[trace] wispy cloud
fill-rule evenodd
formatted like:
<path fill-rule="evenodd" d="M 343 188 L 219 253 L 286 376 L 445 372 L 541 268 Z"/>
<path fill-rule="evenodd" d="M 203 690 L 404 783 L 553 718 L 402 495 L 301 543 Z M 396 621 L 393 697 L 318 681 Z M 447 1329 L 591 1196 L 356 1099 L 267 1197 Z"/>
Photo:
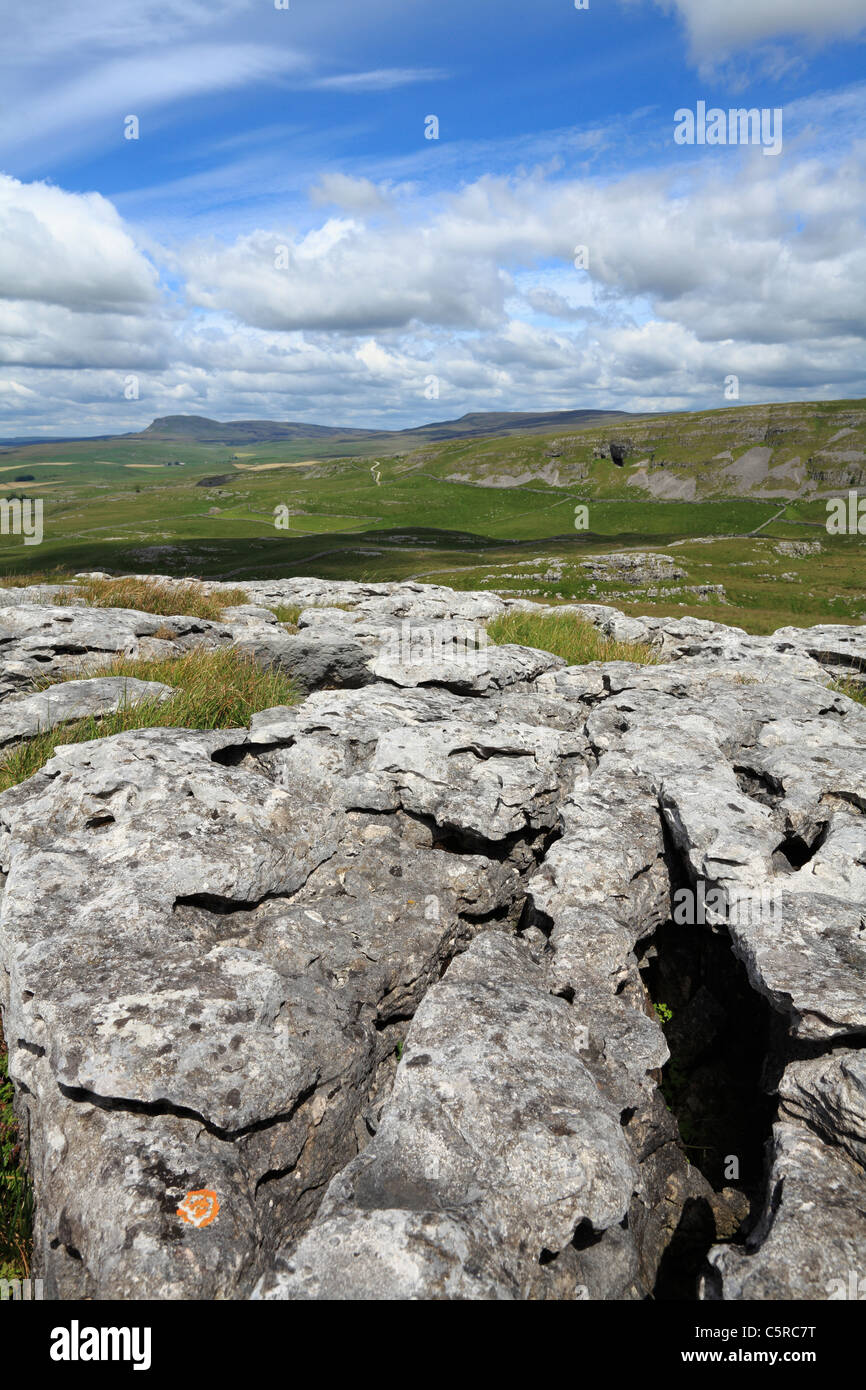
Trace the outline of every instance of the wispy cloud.
<path fill-rule="evenodd" d="M 42 147 L 55 161 L 59 152 L 122 138 L 124 115 L 156 112 L 186 99 L 245 87 L 252 83 L 281 79 L 304 68 L 306 60 L 292 50 L 259 44 L 202 44 L 177 47 L 107 62 L 91 69 L 85 76 L 56 85 L 48 102 L 41 91 L 30 90 L 28 94 L 5 103 L 10 115 L 1 123 L 0 132 L 6 153 Z"/>
<path fill-rule="evenodd" d="M 93 61 L 94 55 L 107 52 L 140 52 L 149 47 L 165 48 L 169 43 L 183 43 L 198 31 L 210 33 L 233 22 L 245 22 L 254 0 L 140 0 L 119 10 L 117 0 L 88 0 L 88 4 L 55 6 L 48 15 L 42 6 L 18 6 L 16 14 L 8 16 L 7 35 L 14 35 L 16 63 L 40 64 L 58 58 L 64 60 L 80 57 Z"/>
<path fill-rule="evenodd" d="M 377 92 L 393 90 L 397 88 L 421 83 L 446 80 L 449 76 L 446 71 L 434 68 L 385 68 L 375 70 L 334 75 L 314 79 L 309 85 L 316 89 L 343 92 Z"/>

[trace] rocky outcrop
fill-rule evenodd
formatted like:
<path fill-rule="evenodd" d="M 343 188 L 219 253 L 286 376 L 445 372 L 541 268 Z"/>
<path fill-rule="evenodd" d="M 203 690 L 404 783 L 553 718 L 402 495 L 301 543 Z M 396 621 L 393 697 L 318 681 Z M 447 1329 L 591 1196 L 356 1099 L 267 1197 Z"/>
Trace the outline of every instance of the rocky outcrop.
<path fill-rule="evenodd" d="M 570 609 L 610 636 L 652 644 L 660 664 L 570 667 L 545 652 L 485 645 L 484 623 L 515 603 L 431 586 L 343 584 L 301 579 L 247 584 L 251 603 L 211 623 L 12 599 L 0 612 L 5 654 L 2 717 L 13 719 L 33 670 L 61 672 L 105 652 L 232 642 L 307 678 L 304 703 L 257 714 L 248 728 L 207 733 L 159 728 L 62 748 L 40 773 L 0 797 L 0 1007 L 37 1196 L 34 1267 L 52 1298 L 467 1299 L 837 1298 L 866 1263 L 866 985 L 866 710 L 828 685 L 866 670 L 866 629 L 829 626 L 760 638 L 697 619 L 629 618 L 603 605 Z M 296 634 L 275 622 L 275 604 L 302 606 Z"/>
<path fill-rule="evenodd" d="M 668 555 L 646 552 L 611 552 L 581 562 L 581 567 L 587 570 L 594 579 L 626 583 L 632 586 L 644 586 L 653 582 L 678 580 L 685 577 L 685 572 L 675 564 L 674 558 Z"/>

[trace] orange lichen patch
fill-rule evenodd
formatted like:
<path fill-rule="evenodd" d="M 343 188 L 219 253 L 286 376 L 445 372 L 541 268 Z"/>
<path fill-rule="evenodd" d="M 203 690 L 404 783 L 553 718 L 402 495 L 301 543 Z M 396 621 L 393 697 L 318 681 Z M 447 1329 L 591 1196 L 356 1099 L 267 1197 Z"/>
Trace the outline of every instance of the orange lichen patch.
<path fill-rule="evenodd" d="M 200 1229 L 212 1223 L 216 1218 L 220 1209 L 220 1203 L 216 1192 L 208 1189 L 201 1189 L 189 1192 L 177 1208 L 177 1213 L 184 1222 Z"/>

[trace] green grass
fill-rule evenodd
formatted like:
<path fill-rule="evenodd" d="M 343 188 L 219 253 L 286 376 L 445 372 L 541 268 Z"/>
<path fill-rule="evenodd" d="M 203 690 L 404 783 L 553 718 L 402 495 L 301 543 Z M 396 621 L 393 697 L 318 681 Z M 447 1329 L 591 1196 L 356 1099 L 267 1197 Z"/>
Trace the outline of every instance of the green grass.
<path fill-rule="evenodd" d="M 67 676 L 68 680 L 112 675 L 159 682 L 176 687 L 176 694 L 167 701 L 148 700 L 126 704 L 114 713 L 81 719 L 38 734 L 13 749 L 0 763 L 0 793 L 34 775 L 53 755 L 58 746 L 79 743 L 141 728 L 163 727 L 199 729 L 245 728 L 253 714 L 272 707 L 297 704 L 301 696 L 290 679 L 276 670 L 263 670 L 252 657 L 231 648 L 210 649 L 196 648 L 179 657 L 149 660 L 121 658 Z"/>
<path fill-rule="evenodd" d="M 7 1050 L 0 1020 L 0 1279 L 17 1279 L 29 1277 L 33 1207 L 33 1192 L 25 1168 L 20 1137 L 12 1106 L 13 1089 L 8 1077 Z"/>
<path fill-rule="evenodd" d="M 280 623 L 288 627 L 296 628 L 302 609 L 300 605 L 285 605 L 279 604 L 274 606 L 271 610 L 275 615 Z"/>
<path fill-rule="evenodd" d="M 866 687 L 857 682 L 849 680 L 844 680 L 831 685 L 831 689 L 846 696 L 851 699 L 861 704 L 866 705 Z"/>
<path fill-rule="evenodd" d="M 488 636 L 495 645 L 516 644 L 550 652 L 563 658 L 568 665 L 583 665 L 597 661 L 626 661 L 644 665 L 657 664 L 658 656 L 645 644 L 618 642 L 605 637 L 593 626 L 570 615 L 561 615 L 554 611 L 549 614 L 539 615 L 529 613 L 513 612 L 493 620 L 488 627 Z"/>

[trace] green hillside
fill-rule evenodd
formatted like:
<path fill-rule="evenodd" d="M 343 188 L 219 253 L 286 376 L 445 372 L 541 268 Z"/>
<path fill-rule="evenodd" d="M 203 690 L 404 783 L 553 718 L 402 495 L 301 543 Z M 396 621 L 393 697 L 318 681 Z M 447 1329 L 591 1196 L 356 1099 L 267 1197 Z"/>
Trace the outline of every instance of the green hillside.
<path fill-rule="evenodd" d="M 404 444 L 390 453 L 359 437 L 337 457 L 328 457 L 328 437 L 229 444 L 162 436 L 158 429 L 108 440 L 22 446 L 0 451 L 0 497 L 43 498 L 44 541 L 28 547 L 19 535 L 0 535 L 0 570 L 10 574 L 93 568 L 236 578 L 301 574 L 382 580 L 412 577 L 539 598 L 607 602 L 634 612 L 692 613 L 767 631 L 787 622 L 859 621 L 866 608 L 863 536 L 826 534 L 826 499 L 866 485 L 866 404 L 846 401 L 736 408 L 720 411 L 607 420 L 535 434 L 525 433 L 406 443 L 406 432 L 388 437 Z M 651 577 L 639 581 L 622 562 L 588 569 L 587 562 L 620 550 L 668 556 Z"/>

